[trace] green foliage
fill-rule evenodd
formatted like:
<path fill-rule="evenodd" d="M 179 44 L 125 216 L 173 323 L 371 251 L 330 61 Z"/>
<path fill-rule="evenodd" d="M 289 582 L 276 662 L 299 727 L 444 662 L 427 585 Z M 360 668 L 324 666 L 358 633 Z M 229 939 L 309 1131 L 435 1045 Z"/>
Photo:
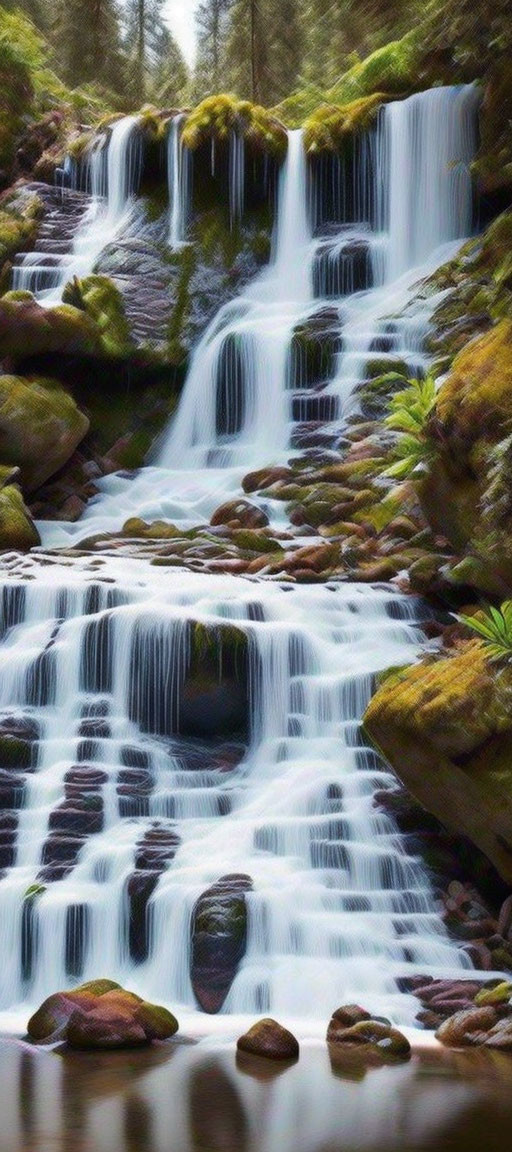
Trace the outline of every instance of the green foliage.
<path fill-rule="evenodd" d="M 512 600 L 507 600 L 501 604 L 500 610 L 489 604 L 473 616 L 462 614 L 458 617 L 461 622 L 483 639 L 486 654 L 493 659 L 512 663 Z"/>
<path fill-rule="evenodd" d="M 436 390 L 434 378 L 428 375 L 424 380 L 412 380 L 406 389 L 397 393 L 391 400 L 390 405 L 391 413 L 385 418 L 385 424 L 391 429 L 399 433 L 399 438 L 393 452 L 395 462 L 384 472 L 387 477 L 402 480 L 409 476 L 417 466 L 425 462 L 431 451 L 428 424 L 436 403 Z"/>
<path fill-rule="evenodd" d="M 230 134 L 234 131 L 242 135 L 249 144 L 280 157 L 286 152 L 287 138 L 282 124 L 264 108 L 247 101 L 241 101 L 228 94 L 219 94 L 203 100 L 188 116 L 183 129 L 182 140 L 185 146 L 193 150 L 210 138 L 229 139 Z"/>

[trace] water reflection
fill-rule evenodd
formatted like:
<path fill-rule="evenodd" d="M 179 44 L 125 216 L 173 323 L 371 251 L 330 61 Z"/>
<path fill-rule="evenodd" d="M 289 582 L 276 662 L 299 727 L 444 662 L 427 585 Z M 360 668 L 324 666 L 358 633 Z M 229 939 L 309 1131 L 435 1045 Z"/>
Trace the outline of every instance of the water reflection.
<path fill-rule="evenodd" d="M 75 1054 L 41 1053 L 16 1042 L 4 1041 L 0 1048 L 1 1152 L 435 1152 L 501 1152 L 508 1147 L 512 1117 L 512 1059 L 504 1054 L 424 1052 L 405 1065 L 367 1070 L 338 1062 L 332 1069 L 326 1049 L 306 1049 L 297 1064 L 275 1070 L 255 1059 L 238 1060 L 232 1049 L 212 1050 L 203 1046 L 176 1045 L 156 1047 L 146 1052 L 102 1054 Z"/>

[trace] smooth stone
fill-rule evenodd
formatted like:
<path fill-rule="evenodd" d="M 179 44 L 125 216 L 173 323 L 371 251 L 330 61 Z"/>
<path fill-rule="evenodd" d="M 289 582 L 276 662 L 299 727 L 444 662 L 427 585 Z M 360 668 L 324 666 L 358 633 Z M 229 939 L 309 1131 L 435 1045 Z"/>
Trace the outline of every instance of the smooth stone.
<path fill-rule="evenodd" d="M 276 1021 L 270 1018 L 265 1018 L 252 1026 L 247 1033 L 240 1037 L 237 1043 L 238 1050 L 254 1055 L 277 1060 L 291 1060 L 299 1057 L 299 1045 L 295 1036 Z"/>

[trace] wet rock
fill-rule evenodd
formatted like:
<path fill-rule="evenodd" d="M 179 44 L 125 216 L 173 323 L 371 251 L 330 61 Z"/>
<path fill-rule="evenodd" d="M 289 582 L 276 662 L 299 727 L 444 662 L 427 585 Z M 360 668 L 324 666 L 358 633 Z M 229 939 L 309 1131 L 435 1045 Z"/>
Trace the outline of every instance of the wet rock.
<path fill-rule="evenodd" d="M 488 987 L 481 990 L 475 997 L 475 1005 L 479 1007 L 482 1006 L 508 1004 L 512 997 L 512 984 L 504 980 L 492 988 Z"/>
<path fill-rule="evenodd" d="M 220 1011 L 245 953 L 247 936 L 247 922 L 246 893 L 252 890 L 252 882 L 250 876 L 234 874 L 223 877 L 200 897 L 193 910 L 191 932 L 191 979 L 194 993 L 199 1004 L 204 1011 L 213 1014 Z"/>
<path fill-rule="evenodd" d="M 214 513 L 209 524 L 213 526 L 228 525 L 235 528 L 255 529 L 267 526 L 269 522 L 268 517 L 261 509 L 245 500 L 234 500 L 220 506 Z"/>
<path fill-rule="evenodd" d="M 458 1013 L 444 1021 L 436 1033 L 436 1038 L 442 1043 L 448 1046 L 457 1047 L 469 1045 L 480 1042 L 479 1037 L 494 1026 L 497 1020 L 496 1010 L 491 1006 L 484 1007 L 474 1007 Z"/>
<path fill-rule="evenodd" d="M 66 1040 L 70 1047 L 90 1049 L 107 1049 L 136 1046 L 170 1038 L 178 1029 L 178 1022 L 166 1008 L 144 1001 L 134 994 L 123 989 L 113 981 L 98 980 L 86 983 L 69 992 L 60 992 L 50 996 L 30 1019 L 27 1030 L 30 1037 L 37 1043 L 50 1043 L 58 1039 Z"/>
<path fill-rule="evenodd" d="M 237 1044 L 238 1050 L 253 1055 L 275 1060 L 293 1060 L 299 1057 L 299 1044 L 294 1035 L 273 1019 L 267 1017 L 253 1025 L 248 1032 L 239 1038 Z"/>
<path fill-rule="evenodd" d="M 173 1036 L 178 1029 L 178 1021 L 166 1008 L 145 1002 L 132 993 L 120 989 L 109 992 L 97 999 L 95 1005 L 77 1005 L 68 1022 L 65 1039 L 70 1047 L 84 1049 L 113 1049 L 145 1045 L 155 1040 L 166 1040 Z"/>
<path fill-rule="evenodd" d="M 97 999 L 108 992 L 119 989 L 120 985 L 113 981 L 107 980 L 98 980 L 85 983 L 73 990 L 55 993 L 48 997 L 30 1019 L 27 1026 L 27 1031 L 30 1038 L 36 1042 L 49 1042 L 65 1028 L 76 1005 L 80 1004 L 95 1003 Z"/>
<path fill-rule="evenodd" d="M 34 743 L 39 739 L 39 729 L 37 723 L 29 717 L 8 716 L 0 719 L 0 768 L 10 770 L 22 769 L 26 771 L 33 766 L 35 757 Z"/>
<path fill-rule="evenodd" d="M 331 1030 L 331 1024 L 328 1031 L 329 1042 L 341 1046 L 356 1047 L 364 1055 L 396 1059 L 408 1059 L 411 1051 L 409 1042 L 405 1036 L 386 1022 L 373 1019 L 359 1021 L 344 1029 L 334 1030 L 329 1037 Z"/>
<path fill-rule="evenodd" d="M 327 1034 L 327 1042 L 336 1042 L 338 1035 L 357 1023 L 371 1019 L 370 1013 L 358 1005 L 346 1005 L 338 1009 L 334 1012 L 328 1027 Z"/>

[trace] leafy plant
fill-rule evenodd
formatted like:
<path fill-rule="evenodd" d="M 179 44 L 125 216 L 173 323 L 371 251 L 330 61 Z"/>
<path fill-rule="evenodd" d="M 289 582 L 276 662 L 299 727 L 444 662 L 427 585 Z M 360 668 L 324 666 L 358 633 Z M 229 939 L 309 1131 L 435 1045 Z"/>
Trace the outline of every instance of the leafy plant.
<path fill-rule="evenodd" d="M 407 388 L 395 394 L 390 403 L 390 413 L 385 420 L 385 424 L 390 428 L 400 433 L 398 440 L 393 450 L 394 463 L 384 472 L 386 476 L 401 480 L 407 478 L 419 464 L 424 463 L 431 450 L 428 423 L 436 403 L 436 390 L 434 378 L 428 375 L 424 380 L 411 380 Z"/>
<path fill-rule="evenodd" d="M 470 616 L 462 614 L 457 618 L 484 640 L 487 655 L 496 660 L 505 660 L 512 663 L 512 600 L 506 600 L 498 609 L 489 604 L 475 616 Z"/>

